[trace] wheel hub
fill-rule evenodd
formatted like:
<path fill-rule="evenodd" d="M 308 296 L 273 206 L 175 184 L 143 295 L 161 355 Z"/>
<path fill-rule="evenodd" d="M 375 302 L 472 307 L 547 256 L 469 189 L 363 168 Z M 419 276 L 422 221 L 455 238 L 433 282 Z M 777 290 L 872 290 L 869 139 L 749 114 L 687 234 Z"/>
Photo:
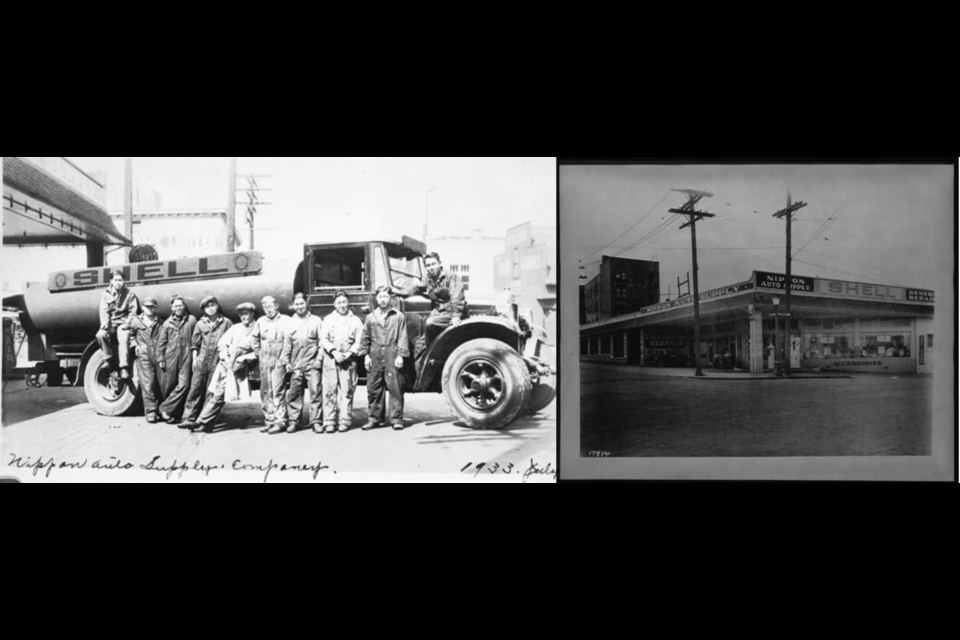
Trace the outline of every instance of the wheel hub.
<path fill-rule="evenodd" d="M 497 407 L 504 400 L 504 378 L 498 367 L 493 363 L 487 360 L 476 360 L 468 363 L 464 366 L 459 377 L 458 390 L 460 396 L 473 410 L 484 411 L 490 411 Z"/>

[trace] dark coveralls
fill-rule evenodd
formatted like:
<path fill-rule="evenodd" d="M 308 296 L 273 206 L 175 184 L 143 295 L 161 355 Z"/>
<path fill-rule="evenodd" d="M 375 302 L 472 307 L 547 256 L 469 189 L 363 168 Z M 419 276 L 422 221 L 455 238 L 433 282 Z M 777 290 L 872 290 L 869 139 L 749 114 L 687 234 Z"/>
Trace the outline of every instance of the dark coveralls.
<path fill-rule="evenodd" d="M 131 335 L 135 340 L 136 350 L 136 366 L 146 415 L 156 414 L 158 409 L 158 403 L 162 399 L 158 366 L 158 345 L 162 330 L 162 323 L 155 315 L 150 325 L 143 314 L 131 318 L 128 324 L 128 328 Z"/>
<path fill-rule="evenodd" d="M 188 314 L 181 318 L 172 315 L 163 323 L 158 344 L 158 361 L 164 365 L 161 377 L 161 394 L 164 399 L 160 407 L 161 413 L 174 418 L 178 417 L 182 410 L 191 384 L 192 373 L 191 352 L 191 341 L 197 322 L 193 316 Z"/>
<path fill-rule="evenodd" d="M 410 356 L 405 316 L 392 307 L 382 320 L 376 310 L 367 315 L 361 340 L 360 354 L 370 355 L 370 367 L 367 373 L 368 407 L 368 417 L 383 422 L 385 413 L 384 398 L 385 389 L 390 391 L 389 411 L 388 420 L 390 424 L 402 424 L 404 403 L 403 397 L 404 385 L 402 374 L 395 365 L 397 355 L 406 358 Z"/>
<path fill-rule="evenodd" d="M 418 294 L 423 295 L 430 299 L 432 310 L 426 321 L 425 333 L 417 340 L 415 348 L 415 358 L 419 358 L 436 337 L 447 328 L 455 317 L 463 319 L 468 316 L 465 296 L 462 282 L 459 275 L 451 273 L 443 268 L 435 281 L 429 277 L 415 284 L 400 294 L 406 296 Z"/>
<path fill-rule="evenodd" d="M 197 352 L 190 389 L 187 399 L 184 415 L 184 422 L 196 422 L 202 408 L 211 377 L 215 370 L 219 361 L 218 342 L 232 326 L 232 321 L 220 314 L 212 322 L 206 314 L 197 323 L 191 341 L 191 348 Z"/>
<path fill-rule="evenodd" d="M 129 334 L 126 326 L 129 320 L 140 312 L 140 304 L 135 294 L 129 288 L 123 287 L 118 293 L 111 285 L 102 293 L 100 303 L 100 328 L 109 334 L 104 338 L 97 338 L 105 358 L 112 364 L 116 364 L 119 355 L 119 366 L 126 368 L 129 364 Z M 118 354 L 114 348 L 114 343 L 118 346 Z"/>

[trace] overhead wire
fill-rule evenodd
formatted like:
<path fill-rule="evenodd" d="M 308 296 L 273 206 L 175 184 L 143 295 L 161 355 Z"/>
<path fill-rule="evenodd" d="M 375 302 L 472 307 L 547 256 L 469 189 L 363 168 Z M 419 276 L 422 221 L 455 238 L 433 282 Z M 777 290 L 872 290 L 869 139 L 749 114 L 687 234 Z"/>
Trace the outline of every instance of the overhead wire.
<path fill-rule="evenodd" d="M 621 234 L 605 245 L 604 245 L 599 249 L 583 257 L 582 260 L 586 259 L 608 247 L 621 238 L 641 223 L 659 207 L 666 199 L 669 195 L 669 192 L 659 201 L 643 216 L 635 223 Z"/>

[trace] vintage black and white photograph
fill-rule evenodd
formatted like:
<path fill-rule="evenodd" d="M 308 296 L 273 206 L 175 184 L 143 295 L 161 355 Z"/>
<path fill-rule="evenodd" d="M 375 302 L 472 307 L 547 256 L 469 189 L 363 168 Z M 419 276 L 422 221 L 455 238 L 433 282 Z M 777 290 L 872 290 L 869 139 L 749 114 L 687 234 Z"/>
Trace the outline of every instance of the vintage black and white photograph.
<path fill-rule="evenodd" d="M 953 477 L 955 446 L 955 159 L 927 162 L 704 162 L 661 160 L 638 162 L 560 162 L 559 207 L 564 300 L 577 296 L 578 304 L 563 307 L 564 386 L 579 389 L 579 396 L 562 399 L 562 478 L 947 480 Z"/>
<path fill-rule="evenodd" d="M 556 482 L 558 341 L 556 158 L 93 157 L 3 157 L 3 379 L 0 477 L 7 482 Z"/>

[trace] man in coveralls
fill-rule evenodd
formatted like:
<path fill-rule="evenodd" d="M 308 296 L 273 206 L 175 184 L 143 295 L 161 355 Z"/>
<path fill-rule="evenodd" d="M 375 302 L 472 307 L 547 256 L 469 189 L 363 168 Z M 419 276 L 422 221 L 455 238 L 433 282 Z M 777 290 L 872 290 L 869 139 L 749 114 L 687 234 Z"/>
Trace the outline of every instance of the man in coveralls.
<path fill-rule="evenodd" d="M 260 333 L 260 393 L 265 425 L 260 431 L 267 432 L 276 425 L 285 430 L 287 413 L 286 400 L 287 385 L 286 376 L 286 368 L 279 362 L 290 330 L 289 324 L 290 318 L 280 313 L 276 300 L 273 296 L 265 296 L 261 303 L 264 314 L 257 321 Z"/>
<path fill-rule="evenodd" d="M 155 313 L 157 305 L 157 299 L 148 296 L 142 303 L 143 311 L 141 315 L 130 318 L 127 328 L 136 345 L 136 365 L 145 412 L 147 423 L 157 423 L 158 400 L 162 397 L 160 391 L 158 361 L 158 344 L 161 333 L 161 322 Z"/>
<path fill-rule="evenodd" d="M 189 314 L 184 298 L 175 295 L 171 300 L 172 315 L 162 325 L 158 346 L 158 365 L 163 373 L 161 377 L 163 402 L 160 406 L 160 418 L 174 425 L 179 421 L 191 384 L 192 372 L 191 343 L 197 320 Z"/>
<path fill-rule="evenodd" d="M 339 412 L 339 432 L 347 432 L 351 425 L 354 394 L 358 382 L 357 363 L 357 356 L 360 352 L 363 323 L 349 308 L 348 295 L 343 291 L 337 291 L 334 297 L 335 311 L 327 316 L 323 322 L 321 343 L 324 353 L 323 370 L 324 418 L 324 432 L 331 433 L 338 431 L 338 410 Z"/>
<path fill-rule="evenodd" d="M 100 327 L 96 335 L 105 358 L 113 365 L 119 367 L 121 379 L 129 379 L 129 336 L 127 325 L 129 319 L 139 313 L 139 302 L 135 294 L 124 286 L 124 275 L 120 270 L 112 271 L 111 285 L 101 294 L 100 307 Z M 117 344 L 116 353 L 113 347 Z"/>
<path fill-rule="evenodd" d="M 191 347 L 193 354 L 193 364 L 192 379 L 184 413 L 184 422 L 179 427 L 188 429 L 190 424 L 195 424 L 202 408 L 208 387 L 219 360 L 217 346 L 219 341 L 232 326 L 232 322 L 221 314 L 218 301 L 214 296 L 208 295 L 200 303 L 205 315 L 198 321 L 191 340 Z"/>
<path fill-rule="evenodd" d="M 434 252 L 425 255 L 425 263 L 428 275 L 426 281 L 416 281 L 407 289 L 391 287 L 389 292 L 403 297 L 419 294 L 430 298 L 432 310 L 426 321 L 425 333 L 417 341 L 415 349 L 415 359 L 419 359 L 433 340 L 449 326 L 457 327 L 464 318 L 468 316 L 463 284 L 459 275 L 449 272 L 443 268 L 438 254 Z"/>
<path fill-rule="evenodd" d="M 197 422 L 185 421 L 182 426 L 197 432 L 209 432 L 217 419 L 227 399 L 239 396 L 239 385 L 248 384 L 248 369 L 255 364 L 260 352 L 260 335 L 258 325 L 254 322 L 255 314 L 255 305 L 245 301 L 236 307 L 241 319 L 241 324 L 231 326 L 217 343 L 218 363 L 211 379 L 203 409 Z"/>
<path fill-rule="evenodd" d="M 405 357 L 410 357 L 405 316 L 391 306 L 390 286 L 382 285 L 376 289 L 377 308 L 366 317 L 361 342 L 360 353 L 366 354 L 365 363 L 367 370 L 368 408 L 368 422 L 361 428 L 367 430 L 377 427 L 384 418 L 384 391 L 388 389 L 390 394 L 388 419 L 394 430 L 403 430 L 404 383 L 401 372 Z"/>
<path fill-rule="evenodd" d="M 296 313 L 289 321 L 290 330 L 280 361 L 291 375 L 287 397 L 287 433 L 294 433 L 299 429 L 301 417 L 305 387 L 310 387 L 309 421 L 314 430 L 321 428 L 322 420 L 321 370 L 323 355 L 319 342 L 322 329 L 322 320 L 309 311 L 306 298 L 302 293 L 296 293 L 294 303 Z M 282 432 L 282 427 L 274 426 L 267 433 L 274 434 Z"/>

